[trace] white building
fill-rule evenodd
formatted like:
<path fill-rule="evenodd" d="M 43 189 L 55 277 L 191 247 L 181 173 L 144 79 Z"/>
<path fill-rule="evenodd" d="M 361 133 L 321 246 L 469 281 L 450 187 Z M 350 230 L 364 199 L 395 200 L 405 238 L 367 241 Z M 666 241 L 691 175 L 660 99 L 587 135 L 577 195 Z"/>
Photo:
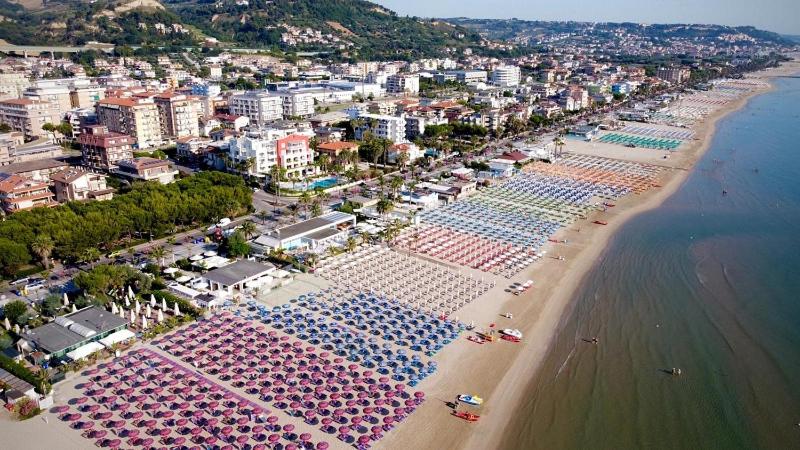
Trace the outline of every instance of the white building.
<path fill-rule="evenodd" d="M 310 92 L 286 92 L 281 93 L 283 105 L 283 116 L 287 118 L 290 117 L 309 117 L 315 113 L 315 96 Z"/>
<path fill-rule="evenodd" d="M 420 89 L 419 76 L 420 75 L 398 74 L 387 77 L 386 84 L 386 89 L 388 93 L 413 94 L 418 94 Z"/>
<path fill-rule="evenodd" d="M 521 72 L 519 66 L 500 66 L 495 68 L 492 73 L 491 80 L 492 84 L 503 87 L 514 87 L 519 85 L 521 80 Z"/>
<path fill-rule="evenodd" d="M 229 100 L 230 114 L 247 116 L 252 124 L 261 125 L 283 118 L 284 109 L 282 96 L 265 91 L 250 91 L 245 93 L 231 96 Z"/>
<path fill-rule="evenodd" d="M 303 176 L 313 171 L 314 151 L 309 147 L 309 136 L 294 133 L 288 129 L 267 128 L 259 130 L 247 132 L 244 136 L 231 140 L 229 148 L 230 158 L 236 163 L 252 161 L 252 166 L 248 169 L 249 173 L 261 176 L 269 175 L 273 167 L 277 165 L 285 169 L 287 177 Z"/>
<path fill-rule="evenodd" d="M 362 113 L 358 117 L 362 124 L 354 128 L 354 133 L 357 140 L 364 140 L 364 133 L 369 132 L 375 137 L 388 139 L 396 143 L 402 143 L 406 142 L 406 124 L 405 115 L 397 116 L 382 115 Z"/>

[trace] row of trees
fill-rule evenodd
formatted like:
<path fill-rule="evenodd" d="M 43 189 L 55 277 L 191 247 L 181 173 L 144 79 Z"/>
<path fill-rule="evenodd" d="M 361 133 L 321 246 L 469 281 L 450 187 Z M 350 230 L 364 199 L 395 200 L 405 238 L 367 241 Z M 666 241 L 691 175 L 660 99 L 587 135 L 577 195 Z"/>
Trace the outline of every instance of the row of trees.
<path fill-rule="evenodd" d="M 135 240 L 162 236 L 174 232 L 177 227 L 215 222 L 220 218 L 240 215 L 252 210 L 252 192 L 241 177 L 217 172 L 203 172 L 168 185 L 153 183 L 135 183 L 131 191 L 106 202 L 70 203 L 53 208 L 40 208 L 16 213 L 0 224 L 0 271 L 7 275 L 13 274 L 20 268 L 31 262 L 33 253 L 47 267 L 52 257 L 60 260 L 89 262 L 98 259 L 102 252 L 123 247 Z"/>

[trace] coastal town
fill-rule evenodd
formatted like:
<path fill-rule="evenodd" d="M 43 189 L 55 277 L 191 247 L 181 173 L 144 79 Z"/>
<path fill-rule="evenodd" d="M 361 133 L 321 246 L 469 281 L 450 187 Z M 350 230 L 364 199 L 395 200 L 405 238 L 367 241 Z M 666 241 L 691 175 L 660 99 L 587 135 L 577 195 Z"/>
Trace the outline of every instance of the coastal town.
<path fill-rule="evenodd" d="M 730 33 L 711 43 L 683 38 L 655 43 L 618 28 L 619 47 L 583 46 L 579 36 L 520 34 L 506 41 L 486 37 L 483 46 L 500 52 L 521 45 L 544 46 L 541 51 L 497 58 L 464 48 L 445 57 L 404 60 L 327 61 L 315 54 L 234 51 L 208 39 L 202 48 L 152 53 L 120 47 L 70 52 L 10 49 L 0 58 L 0 310 L 0 389 L 6 409 L 0 413 L 2 438 L 15 449 L 156 448 L 317 449 L 446 447 L 449 439 L 487 449 L 495 435 L 469 436 L 470 426 L 502 423 L 511 412 L 492 407 L 494 390 L 517 365 L 541 359 L 576 278 L 621 222 L 671 193 L 703 152 L 715 120 L 754 94 L 770 89 L 769 77 L 798 67 L 790 55 L 799 49 Z M 286 25 L 280 39 L 285 49 L 305 44 L 350 49 L 347 34 Z M 692 62 L 623 62 L 618 56 L 690 55 Z M 163 34 L 189 34 L 181 25 L 139 23 L 137 28 Z M 497 377 L 471 378 L 471 367 L 494 368 Z M 524 348 L 530 359 L 515 359 Z"/>

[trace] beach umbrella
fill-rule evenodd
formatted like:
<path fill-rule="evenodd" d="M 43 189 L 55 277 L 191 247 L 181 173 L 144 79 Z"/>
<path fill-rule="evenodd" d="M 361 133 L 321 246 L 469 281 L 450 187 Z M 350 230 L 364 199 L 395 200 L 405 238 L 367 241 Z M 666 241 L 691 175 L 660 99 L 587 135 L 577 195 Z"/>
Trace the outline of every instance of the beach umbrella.
<path fill-rule="evenodd" d="M 142 316 L 142 329 L 145 330 L 148 328 L 147 319 L 145 316 Z"/>
<path fill-rule="evenodd" d="M 176 316 L 180 316 L 181 314 L 179 307 L 177 302 L 175 302 L 174 307 L 174 315 Z"/>
<path fill-rule="evenodd" d="M 130 310 L 130 321 L 132 324 L 135 323 L 136 315 L 136 313 L 132 310 Z"/>
<path fill-rule="evenodd" d="M 70 302 L 67 293 L 63 293 L 63 305 L 65 306 L 69 306 L 70 304 Z"/>
<path fill-rule="evenodd" d="M 119 308 L 118 312 L 120 317 L 124 319 L 126 318 L 125 315 L 125 311 L 121 308 Z"/>
<path fill-rule="evenodd" d="M 148 304 L 145 309 L 145 316 L 148 317 L 152 317 L 152 310 L 150 305 Z"/>
<path fill-rule="evenodd" d="M 134 308 L 137 315 L 140 314 L 141 310 L 141 305 L 138 300 L 135 300 Z"/>
<path fill-rule="evenodd" d="M 167 308 L 167 304 L 165 299 L 163 297 L 162 299 L 161 308 L 162 310 L 166 310 Z"/>
<path fill-rule="evenodd" d="M 8 318 L 9 317 L 5 317 L 3 322 L 5 330 L 11 330 L 12 327 L 10 322 Z"/>
<path fill-rule="evenodd" d="M 149 305 L 153 308 L 157 307 L 156 306 L 156 299 L 155 297 L 151 292 L 150 297 L 150 301 Z"/>
<path fill-rule="evenodd" d="M 319 450 L 326 450 L 329 448 L 329 444 L 323 440 L 316 445 L 316 449 Z"/>
<path fill-rule="evenodd" d="M 115 303 L 113 301 L 111 304 L 111 313 L 115 315 L 118 314 L 118 309 Z"/>
<path fill-rule="evenodd" d="M 125 299 L 125 306 L 126 308 L 130 308 L 130 302 L 129 297 L 126 296 Z"/>
<path fill-rule="evenodd" d="M 268 436 L 268 442 L 272 444 L 277 443 L 280 439 L 280 435 L 276 434 L 272 434 Z"/>
<path fill-rule="evenodd" d="M 19 324 L 14 324 L 14 328 L 13 326 L 14 332 L 15 334 L 19 335 L 21 331 Z"/>
<path fill-rule="evenodd" d="M 134 298 L 134 293 L 131 287 L 132 286 L 128 286 L 127 291 L 128 295 L 130 298 Z"/>
<path fill-rule="evenodd" d="M 158 310 L 157 315 L 157 321 L 160 323 L 164 321 L 164 318 L 162 310 Z"/>
<path fill-rule="evenodd" d="M 71 312 L 72 310 L 72 314 L 73 313 L 77 312 L 77 308 L 76 305 L 73 304 L 72 307 Z"/>

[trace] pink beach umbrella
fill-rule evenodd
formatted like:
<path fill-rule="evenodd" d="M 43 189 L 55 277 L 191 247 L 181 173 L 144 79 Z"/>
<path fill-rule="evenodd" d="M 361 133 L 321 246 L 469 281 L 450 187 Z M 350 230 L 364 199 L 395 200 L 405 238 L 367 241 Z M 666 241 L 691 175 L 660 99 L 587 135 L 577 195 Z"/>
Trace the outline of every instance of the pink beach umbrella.
<path fill-rule="evenodd" d="M 270 442 L 272 444 L 277 443 L 280 439 L 280 435 L 276 434 L 272 434 L 268 436 L 268 442 Z"/>
<path fill-rule="evenodd" d="M 327 442 L 321 441 L 316 445 L 316 449 L 319 450 L 326 450 L 329 448 L 329 444 Z"/>

